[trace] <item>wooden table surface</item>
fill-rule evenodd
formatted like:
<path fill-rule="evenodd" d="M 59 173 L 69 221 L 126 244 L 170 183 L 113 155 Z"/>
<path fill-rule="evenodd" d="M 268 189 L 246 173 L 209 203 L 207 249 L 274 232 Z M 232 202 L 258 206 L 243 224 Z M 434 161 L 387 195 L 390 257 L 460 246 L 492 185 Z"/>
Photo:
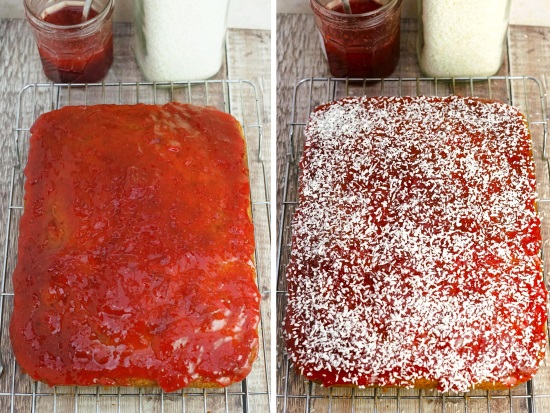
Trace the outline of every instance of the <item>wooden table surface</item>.
<path fill-rule="evenodd" d="M 16 238 L 19 209 L 9 208 L 14 143 L 14 133 L 19 92 L 27 84 L 49 82 L 44 75 L 30 27 L 25 20 L 0 19 L 0 244 L 2 248 L 3 276 L 0 303 L 0 363 L 4 369 L 0 376 L 0 412 L 71 412 L 75 411 L 106 412 L 156 411 L 221 412 L 268 411 L 268 404 L 270 349 L 269 331 L 270 273 L 269 186 L 270 181 L 271 77 L 270 55 L 271 35 L 269 31 L 228 29 L 223 67 L 213 79 L 246 80 L 254 84 L 258 101 L 230 103 L 231 112 L 240 104 L 253 111 L 248 129 L 251 137 L 261 136 L 262 142 L 261 153 L 264 164 L 251 160 L 251 174 L 254 217 L 257 243 L 256 256 L 262 300 L 262 328 L 264 348 L 246 385 L 237 384 L 224 391 L 191 390 L 187 393 L 165 394 L 155 389 L 116 389 L 58 388 L 54 390 L 45 385 L 32 382 L 15 367 L 7 331 L 12 297 L 10 281 L 17 250 L 13 245 Z M 132 44 L 132 24 L 120 23 L 114 25 L 114 62 L 104 82 L 144 82 L 134 58 Z M 10 246 L 6 242 L 7 230 L 10 234 Z M 11 209 L 10 228 L 6 223 Z M 240 108 L 242 114 L 246 109 Z"/>
<path fill-rule="evenodd" d="M 472 392 L 469 397 L 453 394 L 442 397 L 435 392 L 399 391 L 352 390 L 348 388 L 328 390 L 304 380 L 296 375 L 284 356 L 280 333 L 281 319 L 284 315 L 285 289 L 284 269 L 288 261 L 290 237 L 290 219 L 295 207 L 298 169 L 296 161 L 299 157 L 303 125 L 314 106 L 335 96 L 340 97 L 346 94 L 344 82 L 334 83 L 342 90 L 325 92 L 325 81 L 308 80 L 297 88 L 296 111 L 291 119 L 294 87 L 300 79 L 315 77 L 324 78 L 330 76 L 319 42 L 312 15 L 281 15 L 277 15 L 277 55 L 276 176 L 278 244 L 277 319 L 277 403 L 278 411 L 290 413 L 316 411 L 348 412 L 359 411 L 378 412 L 496 412 L 550 411 L 550 375 L 547 358 L 530 388 L 524 385 L 510 392 Z M 505 61 L 497 75 L 535 76 L 544 87 L 550 79 L 550 27 L 510 26 Z M 531 102 L 533 134 L 540 140 L 547 120 L 544 114 L 547 96 L 538 96 L 538 83 L 528 80 L 529 98 L 522 99 L 520 88 L 500 86 L 498 81 L 493 83 L 492 94 L 506 100 L 507 93 L 513 95 L 513 103 L 524 106 Z M 402 20 L 400 58 L 398 66 L 390 77 L 413 78 L 422 76 L 416 58 L 416 20 Z M 544 198 L 548 196 L 548 165 L 541 155 L 536 167 L 544 173 L 538 188 Z M 457 85 L 457 93 L 468 94 L 470 87 L 478 93 L 481 88 L 485 94 L 487 82 Z M 423 93 L 423 83 L 403 82 L 399 85 L 407 93 Z M 382 94 L 394 94 L 400 91 L 388 81 Z M 363 89 L 374 94 L 381 85 L 363 85 Z M 544 222 L 548 212 L 540 211 Z M 439 86 L 452 92 L 448 85 Z M 428 88 L 433 94 L 433 81 Z M 292 131 L 292 152 L 289 143 Z M 293 161 L 290 154 L 297 154 Z"/>

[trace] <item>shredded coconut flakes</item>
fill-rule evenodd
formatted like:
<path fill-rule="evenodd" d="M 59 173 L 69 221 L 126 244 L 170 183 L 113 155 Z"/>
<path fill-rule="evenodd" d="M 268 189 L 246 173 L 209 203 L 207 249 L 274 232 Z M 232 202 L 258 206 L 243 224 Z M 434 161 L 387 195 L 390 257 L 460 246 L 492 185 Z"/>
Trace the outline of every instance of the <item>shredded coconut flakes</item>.
<path fill-rule="evenodd" d="M 285 331 L 289 356 L 302 375 L 327 385 L 394 386 L 410 387 L 427 380 L 443 391 L 465 391 L 481 383 L 496 382 L 509 386 L 532 377 L 545 353 L 546 291 L 543 284 L 540 259 L 540 223 L 535 210 L 535 177 L 530 138 L 523 116 L 517 109 L 501 103 L 453 96 L 446 98 L 412 97 L 347 98 L 321 106 L 312 115 L 306 129 L 306 141 L 301 166 L 299 205 L 293 220 L 293 240 L 291 260 L 288 270 L 288 302 Z"/>

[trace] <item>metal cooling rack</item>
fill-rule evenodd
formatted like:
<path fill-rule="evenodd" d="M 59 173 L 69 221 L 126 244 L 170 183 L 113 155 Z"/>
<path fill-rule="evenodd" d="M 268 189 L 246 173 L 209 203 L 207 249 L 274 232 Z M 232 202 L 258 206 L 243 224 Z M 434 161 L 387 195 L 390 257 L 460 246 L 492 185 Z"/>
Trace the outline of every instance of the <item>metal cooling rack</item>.
<path fill-rule="evenodd" d="M 277 201 L 279 210 L 277 264 L 277 342 L 277 411 L 284 413 L 307 412 L 371 412 L 375 413 L 442 412 L 486 413 L 521 412 L 550 412 L 550 351 L 547 346 L 547 355 L 535 377 L 527 383 L 506 391 L 474 391 L 467 393 L 440 393 L 436 391 L 422 391 L 410 389 L 357 389 L 349 387 L 324 388 L 296 374 L 285 353 L 281 330 L 286 304 L 286 289 L 285 270 L 288 263 L 291 238 L 291 221 L 297 202 L 298 174 L 304 139 L 303 131 L 310 114 L 317 105 L 347 96 L 418 95 L 445 96 L 451 94 L 497 99 L 519 108 L 526 117 L 533 139 L 533 151 L 536 165 L 539 214 L 542 220 L 543 262 L 550 262 L 548 243 L 550 239 L 550 170 L 546 144 L 548 132 L 547 99 L 544 87 L 537 79 L 529 77 L 491 77 L 487 78 L 448 78 L 341 79 L 333 78 L 313 78 L 303 79 L 295 86 L 288 132 L 288 141 L 282 198 Z M 544 268 L 545 283 L 547 279 L 548 266 Z"/>
<path fill-rule="evenodd" d="M 0 412 L 60 413 L 73 412 L 124 412 L 179 412 L 184 413 L 205 412 L 241 412 L 268 412 L 270 389 L 269 319 L 270 229 L 269 172 L 269 145 L 264 145 L 261 106 L 261 99 L 254 85 L 247 81 L 212 81 L 157 83 L 107 83 L 82 85 L 50 84 L 34 84 L 26 86 L 20 91 L 13 140 L 9 145 L 13 163 L 9 188 L 2 188 L 2 194 L 9 198 L 7 210 L 1 211 L 6 229 L 4 246 L 0 301 L 0 362 L 2 369 L 0 376 Z M 251 188 L 252 212 L 255 230 L 256 247 L 255 251 L 259 289 L 262 294 L 259 355 L 249 376 L 241 382 L 224 389 L 186 389 L 172 393 L 166 393 L 157 388 L 49 386 L 32 380 L 20 370 L 14 358 L 8 333 L 8 326 L 13 299 L 12 273 L 15 265 L 17 252 L 18 222 L 22 213 L 23 181 L 23 168 L 26 163 L 30 127 L 38 116 L 45 112 L 69 105 L 155 103 L 160 104 L 175 101 L 212 106 L 231 114 L 241 122 L 246 137 Z"/>

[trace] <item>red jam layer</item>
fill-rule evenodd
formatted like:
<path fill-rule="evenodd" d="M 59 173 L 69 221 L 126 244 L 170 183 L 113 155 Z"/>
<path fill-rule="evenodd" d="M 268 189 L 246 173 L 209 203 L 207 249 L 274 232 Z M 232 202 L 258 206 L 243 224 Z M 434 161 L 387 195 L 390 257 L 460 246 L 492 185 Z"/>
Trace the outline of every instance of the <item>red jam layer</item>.
<path fill-rule="evenodd" d="M 52 13 L 49 13 L 44 16 L 43 20 L 49 23 L 61 26 L 67 26 L 76 25 L 82 23 L 83 21 L 82 17 L 83 13 L 83 6 L 66 6 L 62 8 L 57 10 Z M 97 16 L 98 12 L 94 9 L 90 7 L 87 20 L 91 19 Z"/>
<path fill-rule="evenodd" d="M 376 1 L 370 0 L 349 0 L 349 4 L 350 8 L 352 14 L 357 14 L 368 13 L 376 10 L 382 7 L 382 5 Z M 331 10 L 341 13 L 345 13 L 345 9 L 342 2 L 340 2 L 333 8 Z"/>
<path fill-rule="evenodd" d="M 33 378 L 54 385 L 160 385 L 166 392 L 192 385 L 226 386 L 243 379 L 250 371 L 258 349 L 259 294 L 255 282 L 253 227 L 250 214 L 250 195 L 245 143 L 238 122 L 231 116 L 211 108 L 172 103 L 162 106 L 153 105 L 68 107 L 42 115 L 32 127 L 28 162 L 25 171 L 25 208 L 20 224 L 18 264 L 13 276 L 15 298 L 10 333 L 17 362 Z"/>
<path fill-rule="evenodd" d="M 536 184 L 529 131 L 519 110 L 501 103 L 473 98 L 380 97 L 376 98 L 348 98 L 317 107 L 306 128 L 306 141 L 301 166 L 299 205 L 294 217 L 292 252 L 287 272 L 288 303 L 285 327 L 287 351 L 295 368 L 309 379 L 330 385 L 437 387 L 442 391 L 464 391 L 480 385 L 510 387 L 533 377 L 545 353 L 547 293 L 543 281 L 539 256 L 541 245 L 540 222 L 536 212 Z"/>

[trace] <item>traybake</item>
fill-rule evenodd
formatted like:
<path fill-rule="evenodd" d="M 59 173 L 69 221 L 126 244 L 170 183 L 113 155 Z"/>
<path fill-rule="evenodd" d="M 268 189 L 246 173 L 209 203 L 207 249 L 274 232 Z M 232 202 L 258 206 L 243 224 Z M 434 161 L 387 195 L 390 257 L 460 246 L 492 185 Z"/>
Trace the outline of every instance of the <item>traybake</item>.
<path fill-rule="evenodd" d="M 53 385 L 112 385 L 159 386 L 168 392 L 185 387 L 223 387 L 243 379 L 250 371 L 258 349 L 259 295 L 255 280 L 253 224 L 251 220 L 250 193 L 245 143 L 240 125 L 231 115 L 206 107 L 172 103 L 164 105 L 105 105 L 64 108 L 41 115 L 32 128 L 25 183 L 24 212 L 20 222 L 17 265 L 13 275 L 14 308 L 10 326 L 11 342 L 19 365 L 34 379 Z"/>
<path fill-rule="evenodd" d="M 298 206 L 294 216 L 290 264 L 287 269 L 288 300 L 285 324 L 286 349 L 292 363 L 300 374 L 323 385 L 434 388 L 444 391 L 465 391 L 475 388 L 502 389 L 524 382 L 534 375 L 546 349 L 546 294 L 541 271 L 540 250 L 541 244 L 540 223 L 536 209 L 536 183 L 530 135 L 523 116 L 517 109 L 496 101 L 456 96 L 442 98 L 422 97 L 351 97 L 319 106 L 311 116 L 305 130 L 305 145 L 300 167 Z"/>

